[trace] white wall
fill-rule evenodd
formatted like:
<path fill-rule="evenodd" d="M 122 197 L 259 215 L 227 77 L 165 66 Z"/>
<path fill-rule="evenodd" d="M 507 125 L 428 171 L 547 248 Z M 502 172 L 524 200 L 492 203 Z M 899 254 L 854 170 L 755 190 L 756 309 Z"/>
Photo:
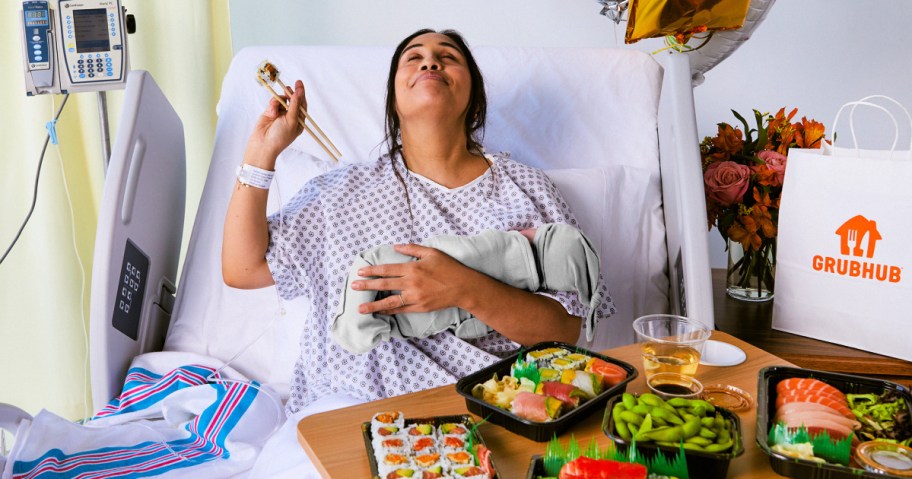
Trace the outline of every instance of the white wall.
<path fill-rule="evenodd" d="M 912 2 L 905 0 L 881 0 L 864 2 L 864 8 L 855 0 L 779 0 L 748 42 L 729 58 L 706 74 L 706 82 L 694 90 L 700 137 L 714 134 L 718 122 L 736 123 L 731 108 L 749 116 L 752 109 L 774 112 L 783 106 L 799 108 L 799 115 L 817 119 L 826 125 L 830 136 L 835 113 L 843 103 L 874 93 L 889 95 L 912 108 L 912 59 L 905 44 L 905 31 L 912 19 Z M 375 1 L 353 0 L 270 0 L 268 9 L 263 9 L 264 1 L 231 0 L 231 24 L 234 49 L 252 45 L 287 44 L 342 45 L 395 45 L 401 38 L 420 28 L 455 28 L 463 33 L 472 46 L 619 47 L 653 51 L 663 46 L 659 39 L 645 40 L 631 46 L 623 45 L 624 23 L 619 26 L 598 14 L 601 6 L 594 0 L 395 0 Z M 893 140 L 892 124 L 870 113 L 859 113 L 856 122 L 856 132 L 865 147 L 887 148 Z M 721 238 L 715 231 L 709 236 L 713 267 L 723 267 L 726 259 Z M 909 124 L 902 123 L 901 145 L 910 145 Z M 851 140 L 847 128 L 840 128 L 840 146 Z M 352 65 L 352 74 L 357 74 L 357 65 Z"/>

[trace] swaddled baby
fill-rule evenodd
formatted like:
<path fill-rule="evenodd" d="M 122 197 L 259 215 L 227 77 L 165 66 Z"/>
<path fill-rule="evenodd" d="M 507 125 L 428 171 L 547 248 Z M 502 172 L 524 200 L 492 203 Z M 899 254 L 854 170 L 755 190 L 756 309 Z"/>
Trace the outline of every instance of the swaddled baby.
<path fill-rule="evenodd" d="M 511 286 L 530 291 L 575 291 L 582 303 L 588 306 L 587 327 L 593 324 L 595 312 L 601 300 L 598 290 L 599 260 L 596 252 L 581 231 L 569 225 L 553 223 L 526 232 L 535 232 L 531 241 L 519 231 L 487 230 L 476 236 L 468 237 L 444 235 L 428 239 L 422 245 L 440 250 L 467 266 Z M 389 245 L 382 245 L 357 254 L 348 276 L 338 312 L 331 326 L 331 334 L 340 345 L 354 353 L 364 353 L 392 337 L 405 338 L 425 337 L 450 329 L 460 338 L 469 339 L 480 337 L 489 333 L 491 328 L 464 310 L 455 307 L 429 312 L 411 312 L 392 315 L 376 313 L 363 315 L 357 311 L 360 304 L 375 301 L 379 292 L 350 289 L 351 282 L 362 278 L 356 273 L 360 268 L 371 265 L 409 262 L 417 259 L 397 252 Z"/>

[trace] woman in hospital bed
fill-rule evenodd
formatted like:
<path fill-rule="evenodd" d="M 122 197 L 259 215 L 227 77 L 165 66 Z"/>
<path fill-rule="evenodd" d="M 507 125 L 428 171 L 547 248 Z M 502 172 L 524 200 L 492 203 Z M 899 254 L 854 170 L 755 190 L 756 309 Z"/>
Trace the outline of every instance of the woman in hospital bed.
<path fill-rule="evenodd" d="M 387 397 L 452 383 L 524 346 L 551 339 L 575 344 L 583 330 L 595 328 L 594 322 L 615 312 L 603 283 L 599 286 L 602 300 L 591 324 L 582 324 L 587 309 L 572 293 L 536 294 L 505 284 L 465 266 L 438 250 L 416 244 L 439 235 L 474 236 L 486 230 L 521 230 L 549 223 L 577 224 L 559 192 L 543 172 L 503 156 L 484 154 L 480 141 L 486 117 L 486 96 L 482 76 L 468 47 L 457 32 L 420 30 L 400 42 L 391 61 L 387 88 L 386 115 L 387 153 L 375 161 L 344 166 L 311 180 L 274 216 L 266 218 L 267 190 L 237 182 L 226 216 L 222 256 L 224 281 L 231 287 L 250 289 L 275 285 L 282 298 L 305 296 L 312 307 L 300 342 L 301 347 L 286 412 L 301 416 L 330 408 Z M 356 306 L 360 314 L 426 312 L 453 307 L 462 308 L 494 331 L 477 339 L 460 339 L 449 330 L 423 338 L 391 339 L 362 354 L 350 354 L 331 339 L 329 325 L 335 316 L 352 261 L 362 251 L 384 244 L 395 244 L 395 251 L 418 259 L 409 263 L 368 265 L 357 273 L 365 279 L 350 282 L 352 290 L 401 292 Z M 297 80 L 286 111 L 273 99 L 254 127 L 244 155 L 244 164 L 271 172 L 280 153 L 302 132 L 298 119 L 299 106 L 306 106 L 303 83 Z"/>

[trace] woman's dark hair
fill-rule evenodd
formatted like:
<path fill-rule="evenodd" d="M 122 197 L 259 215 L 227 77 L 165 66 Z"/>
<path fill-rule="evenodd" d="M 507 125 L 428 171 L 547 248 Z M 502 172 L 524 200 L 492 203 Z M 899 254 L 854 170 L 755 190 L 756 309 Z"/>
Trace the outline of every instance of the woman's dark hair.
<path fill-rule="evenodd" d="M 421 35 L 429 33 L 439 33 L 448 37 L 457 45 L 465 58 L 470 75 L 471 83 L 471 88 L 465 123 L 466 146 L 469 151 L 475 154 L 481 154 L 482 150 L 481 140 L 483 135 L 486 118 L 487 102 L 483 77 L 479 68 L 467 44 L 459 32 L 452 30 L 445 30 L 438 32 L 431 29 L 422 29 L 413 33 L 401 41 L 397 47 L 391 60 L 387 86 L 385 119 L 386 137 L 388 152 L 392 158 L 401 151 L 402 146 L 399 141 L 400 129 L 400 120 L 396 111 L 395 79 L 400 59 L 406 46 L 415 38 Z"/>

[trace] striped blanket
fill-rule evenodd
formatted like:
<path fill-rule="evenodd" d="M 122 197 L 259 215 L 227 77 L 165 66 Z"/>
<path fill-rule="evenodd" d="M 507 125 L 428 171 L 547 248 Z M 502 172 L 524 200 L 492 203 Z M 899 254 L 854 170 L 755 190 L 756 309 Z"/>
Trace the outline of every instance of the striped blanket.
<path fill-rule="evenodd" d="M 275 400 L 277 394 L 264 394 L 260 385 L 246 381 L 235 372 L 217 372 L 218 363 L 176 365 L 174 361 L 186 359 L 187 353 L 162 352 L 139 356 L 129 370 L 122 393 L 84 425 L 76 424 L 46 411 L 40 412 L 23 433 L 19 433 L 4 475 L 15 479 L 58 479 L 143 478 L 165 474 L 169 478 L 192 477 L 240 477 L 251 468 L 262 445 L 285 418 Z"/>

